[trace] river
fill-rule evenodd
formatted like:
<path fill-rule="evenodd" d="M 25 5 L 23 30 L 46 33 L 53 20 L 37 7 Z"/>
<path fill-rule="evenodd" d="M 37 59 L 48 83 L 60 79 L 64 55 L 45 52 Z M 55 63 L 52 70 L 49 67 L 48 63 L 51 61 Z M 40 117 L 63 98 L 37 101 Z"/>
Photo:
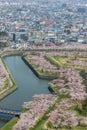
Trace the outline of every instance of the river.
<path fill-rule="evenodd" d="M 11 57 L 6 57 L 4 60 L 9 69 L 13 76 L 18 86 L 18 89 L 14 92 L 5 98 L 1 101 L 0 102 L 0 108 L 5 108 L 17 110 L 22 110 L 22 104 L 27 101 L 31 101 L 33 96 L 33 95 L 38 94 L 45 93 L 49 93 L 48 86 L 48 82 L 50 81 L 39 79 L 38 79 L 29 67 L 25 64 L 21 58 L 21 56 L 9 56 Z M 7 122 L 0 121 L 0 127 L 1 127 Z"/>

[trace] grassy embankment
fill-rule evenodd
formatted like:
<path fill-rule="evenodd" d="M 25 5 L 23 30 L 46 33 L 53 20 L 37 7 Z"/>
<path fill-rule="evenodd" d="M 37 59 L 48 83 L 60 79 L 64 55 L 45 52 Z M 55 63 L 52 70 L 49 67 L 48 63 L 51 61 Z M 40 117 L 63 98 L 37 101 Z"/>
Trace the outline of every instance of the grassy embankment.
<path fill-rule="evenodd" d="M 23 53 L 23 51 L 15 50 L 11 50 L 13 51 L 6 51 L 1 54 L 1 57 L 4 57 L 17 55 L 22 55 Z"/>
<path fill-rule="evenodd" d="M 0 129 L 2 130 L 12 130 L 13 126 L 15 125 L 18 120 L 18 118 L 14 117 L 16 118 L 11 119 L 3 128 Z"/>
<path fill-rule="evenodd" d="M 6 69 L 9 74 L 9 76 L 12 82 L 12 86 L 7 87 L 9 83 L 9 82 L 7 79 L 4 84 L 3 90 L 5 89 L 7 90 L 6 91 L 2 91 L 4 92 L 0 94 L 0 100 L 4 98 L 13 92 L 18 88 L 16 83 L 13 77 L 5 63 L 3 59 L 5 56 L 12 55 L 10 53 L 8 54 L 6 53 L 5 55 L 1 56 L 2 61 L 4 66 L 5 66 Z M 8 122 L 5 126 L 0 129 L 2 130 L 12 130 L 13 125 L 17 122 L 18 118 L 14 118 Z M 7 88 L 8 89 L 6 89 L 6 88 Z"/>
<path fill-rule="evenodd" d="M 73 57 L 69 56 L 46 56 L 44 57 L 50 61 L 50 63 L 51 63 L 55 65 L 56 67 L 61 68 L 65 68 L 63 69 L 68 68 L 70 68 L 79 70 L 83 70 L 84 68 L 84 67 L 80 65 L 76 66 L 71 63 L 71 61 L 76 60 L 80 61 L 81 60 L 87 62 L 87 58 L 77 57 L 71 56 Z"/>
<path fill-rule="evenodd" d="M 4 84 L 3 91 L 0 95 L 0 100 L 7 96 L 18 88 L 16 83 L 13 77 L 5 63 L 3 59 L 4 58 L 1 58 L 4 66 L 5 66 L 6 69 L 9 74 L 9 76 L 12 82 L 12 86 L 8 86 L 9 81 L 7 79 Z M 6 86 L 7 84 L 7 88 Z M 4 90 L 5 90 L 5 91 L 4 92 Z"/>
<path fill-rule="evenodd" d="M 7 56 L 18 55 L 22 55 L 22 52 L 20 51 L 14 50 L 16 51 L 7 51 L 2 53 L 1 56 L 0 56 L 4 66 L 9 74 L 9 76 L 12 82 L 12 86 L 8 86 L 9 82 L 6 78 L 6 80 L 4 84 L 4 86 L 2 91 L 3 91 L 0 95 L 0 101 L 2 99 L 13 92 L 18 88 L 16 83 L 13 77 L 5 63 L 3 59 L 3 58 Z"/>
<path fill-rule="evenodd" d="M 38 67 L 36 67 L 36 66 L 32 64 L 32 62 L 30 58 L 26 56 L 27 57 L 23 57 L 29 64 L 30 65 L 32 66 L 34 71 L 36 72 L 40 79 L 42 77 L 43 80 L 45 77 L 48 77 L 49 80 L 51 76 L 53 80 L 55 78 L 56 78 L 60 75 L 57 73 L 51 73 L 47 71 L 45 71 L 45 72 L 38 69 Z"/>

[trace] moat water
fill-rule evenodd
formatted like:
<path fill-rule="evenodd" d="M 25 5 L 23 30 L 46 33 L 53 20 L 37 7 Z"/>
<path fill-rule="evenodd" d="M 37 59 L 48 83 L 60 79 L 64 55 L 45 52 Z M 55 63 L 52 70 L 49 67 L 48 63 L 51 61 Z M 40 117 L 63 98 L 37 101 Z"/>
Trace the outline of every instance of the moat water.
<path fill-rule="evenodd" d="M 21 56 L 9 56 L 11 57 L 6 57 L 4 60 L 6 64 L 14 78 L 18 86 L 18 89 L 14 92 L 2 100 L 0 102 L 0 108 L 4 108 L 16 110 L 22 110 L 22 106 L 24 102 L 29 101 L 31 101 L 33 96 L 33 95 L 37 94 L 46 93 L 50 93 L 48 89 L 48 82 L 50 81 L 40 79 L 36 77 L 34 73 L 32 71 L 24 62 L 21 58 Z M 5 126 L 6 122 L 0 121 L 0 129 L 4 124 Z"/>

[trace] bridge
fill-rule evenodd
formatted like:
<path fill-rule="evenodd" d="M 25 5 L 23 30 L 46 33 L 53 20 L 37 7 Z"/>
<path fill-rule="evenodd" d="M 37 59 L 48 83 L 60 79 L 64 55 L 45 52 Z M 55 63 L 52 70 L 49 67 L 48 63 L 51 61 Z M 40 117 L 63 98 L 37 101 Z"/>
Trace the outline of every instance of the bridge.
<path fill-rule="evenodd" d="M 21 111 L 17 110 L 4 109 L 2 109 L 4 108 L 0 109 L 0 119 L 4 119 L 9 120 L 14 117 L 18 117 L 19 118 L 21 114 Z"/>

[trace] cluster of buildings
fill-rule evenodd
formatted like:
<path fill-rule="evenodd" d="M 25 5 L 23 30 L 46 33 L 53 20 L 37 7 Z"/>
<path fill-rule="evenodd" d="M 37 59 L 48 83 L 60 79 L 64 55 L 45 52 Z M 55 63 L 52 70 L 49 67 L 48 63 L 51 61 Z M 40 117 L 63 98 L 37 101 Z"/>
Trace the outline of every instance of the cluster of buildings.
<path fill-rule="evenodd" d="M 62 43 L 77 43 L 77 42 L 86 44 L 87 40 L 87 12 L 87 8 L 86 10 L 87 3 L 86 1 L 76 0 L 72 1 L 66 0 L 62 1 L 58 0 L 45 0 L 47 1 L 39 0 L 35 0 L 33 1 L 27 0 L 24 4 L 23 1 L 16 1 L 14 2 L 10 0 L 9 2 L 7 1 L 1 1 L 0 4 L 0 30 L 8 32 L 9 36 L 9 39 L 17 43 L 24 43 L 24 42 L 28 45 L 42 45 L 53 46 L 58 45 Z"/>

